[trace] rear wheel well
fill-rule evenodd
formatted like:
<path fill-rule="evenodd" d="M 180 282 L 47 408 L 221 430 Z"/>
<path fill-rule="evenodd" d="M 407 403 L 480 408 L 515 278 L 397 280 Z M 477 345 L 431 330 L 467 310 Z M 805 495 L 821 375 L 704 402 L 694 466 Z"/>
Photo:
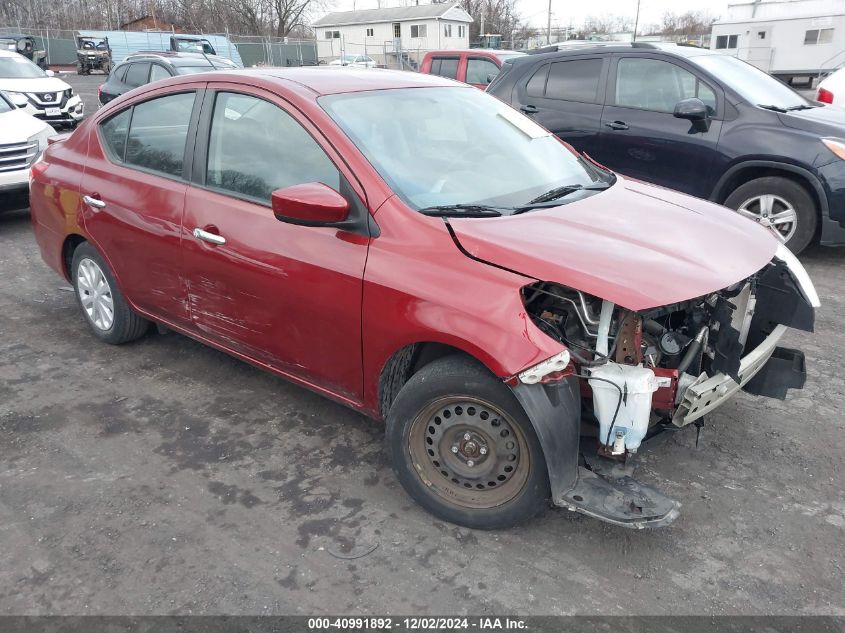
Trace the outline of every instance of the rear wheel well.
<path fill-rule="evenodd" d="M 62 247 L 62 256 L 63 272 L 66 279 L 70 280 L 73 257 L 74 252 L 79 245 L 86 242 L 85 238 L 77 234 L 72 234 L 67 236 Z"/>
<path fill-rule="evenodd" d="M 408 345 L 395 352 L 385 364 L 380 375 L 378 386 L 379 406 L 381 417 L 385 419 L 398 393 L 409 379 L 422 368 L 436 360 L 448 356 L 459 355 L 478 361 L 478 359 L 458 348 L 446 344 L 430 342 L 423 342 Z"/>
<path fill-rule="evenodd" d="M 743 184 L 759 178 L 768 177 L 779 177 L 788 179 L 803 187 L 812 198 L 818 214 L 820 212 L 821 204 L 818 193 L 808 180 L 800 174 L 789 170 L 766 166 L 750 166 L 738 170 L 733 174 L 721 186 L 716 202 L 723 204 L 733 191 Z"/>

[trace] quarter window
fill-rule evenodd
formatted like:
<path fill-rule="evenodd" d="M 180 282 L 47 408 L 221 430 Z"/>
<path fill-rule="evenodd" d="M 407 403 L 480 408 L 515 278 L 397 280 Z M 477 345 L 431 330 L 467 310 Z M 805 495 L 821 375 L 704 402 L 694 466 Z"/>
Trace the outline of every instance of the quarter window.
<path fill-rule="evenodd" d="M 303 183 L 320 182 L 336 190 L 340 189 L 340 173 L 319 145 L 299 123 L 276 105 L 255 97 L 233 93 L 221 92 L 216 95 L 209 141 L 206 177 L 206 184 L 268 205 L 275 189 Z"/>
<path fill-rule="evenodd" d="M 659 60 L 644 58 L 623 58 L 618 61 L 616 81 L 615 102 L 617 106 L 637 108 L 661 112 L 673 112 L 676 104 L 683 99 L 697 97 L 706 104 L 712 115 L 716 110 L 716 96 L 712 89 L 691 73 L 674 64 Z"/>
<path fill-rule="evenodd" d="M 125 153 L 127 135 L 131 113 L 131 107 L 110 118 L 100 124 L 100 132 L 101 138 L 106 149 L 113 159 L 123 161 Z"/>
<path fill-rule="evenodd" d="M 467 62 L 466 82 L 472 84 L 489 84 L 492 79 L 499 73 L 499 67 L 494 63 L 488 59 L 480 58 L 469 58 Z"/>
<path fill-rule="evenodd" d="M 126 74 L 124 82 L 129 86 L 133 88 L 138 87 L 147 83 L 149 75 L 150 65 L 149 63 L 133 63 L 130 66 Z"/>
<path fill-rule="evenodd" d="M 537 97 L 543 97 L 545 93 L 545 87 L 548 75 L 549 65 L 545 64 L 537 70 L 527 83 L 526 90 L 528 96 Z"/>
<path fill-rule="evenodd" d="M 589 103 L 596 103 L 600 75 L 603 63 L 603 59 L 585 59 L 552 63 L 550 68 L 545 90 L 546 98 Z"/>
<path fill-rule="evenodd" d="M 165 96 L 137 104 L 133 109 L 125 155 L 125 163 L 171 176 L 181 177 L 187 136 L 195 94 L 191 92 Z"/>

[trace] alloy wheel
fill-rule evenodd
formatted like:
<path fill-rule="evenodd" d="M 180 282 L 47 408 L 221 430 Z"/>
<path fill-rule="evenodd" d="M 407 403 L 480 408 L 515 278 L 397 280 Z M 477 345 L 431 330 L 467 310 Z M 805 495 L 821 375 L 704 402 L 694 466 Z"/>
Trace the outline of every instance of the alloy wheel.
<path fill-rule="evenodd" d="M 749 199 L 742 203 L 737 210 L 741 214 L 757 222 L 762 225 L 772 229 L 782 242 L 788 242 L 796 232 L 798 221 L 797 213 L 793 205 L 782 197 L 772 194 L 763 194 Z"/>
<path fill-rule="evenodd" d="M 99 330 L 108 331 L 114 323 L 114 301 L 109 283 L 102 270 L 96 262 L 88 258 L 84 258 L 79 263 L 77 270 L 77 290 L 82 307 L 91 323 Z"/>

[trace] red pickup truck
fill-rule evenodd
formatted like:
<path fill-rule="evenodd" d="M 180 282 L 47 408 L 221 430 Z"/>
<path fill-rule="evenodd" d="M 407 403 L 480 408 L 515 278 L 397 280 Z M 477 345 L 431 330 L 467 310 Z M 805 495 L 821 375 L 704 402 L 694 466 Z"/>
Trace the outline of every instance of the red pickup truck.
<path fill-rule="evenodd" d="M 451 50 L 431 51 L 425 54 L 420 67 L 420 72 L 458 80 L 470 84 L 483 90 L 495 78 L 504 62 L 508 59 L 526 54 L 520 52 L 508 50 L 470 49 L 468 50 Z"/>

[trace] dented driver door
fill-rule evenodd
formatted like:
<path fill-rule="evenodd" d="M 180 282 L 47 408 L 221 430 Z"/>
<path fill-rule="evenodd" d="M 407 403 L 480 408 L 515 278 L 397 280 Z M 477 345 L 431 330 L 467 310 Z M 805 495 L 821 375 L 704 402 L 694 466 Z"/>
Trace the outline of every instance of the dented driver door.
<path fill-rule="evenodd" d="M 345 180 L 317 140 L 307 120 L 284 109 L 282 100 L 270 93 L 227 90 L 222 85 L 206 93 L 198 134 L 194 184 L 187 191 L 183 228 L 184 273 L 193 325 L 202 336 L 250 359 L 351 400 L 361 399 L 361 304 L 363 271 L 369 239 L 329 227 L 292 225 L 276 219 L 270 206 L 270 193 L 277 188 L 309 182 L 322 182 L 340 191 Z"/>

